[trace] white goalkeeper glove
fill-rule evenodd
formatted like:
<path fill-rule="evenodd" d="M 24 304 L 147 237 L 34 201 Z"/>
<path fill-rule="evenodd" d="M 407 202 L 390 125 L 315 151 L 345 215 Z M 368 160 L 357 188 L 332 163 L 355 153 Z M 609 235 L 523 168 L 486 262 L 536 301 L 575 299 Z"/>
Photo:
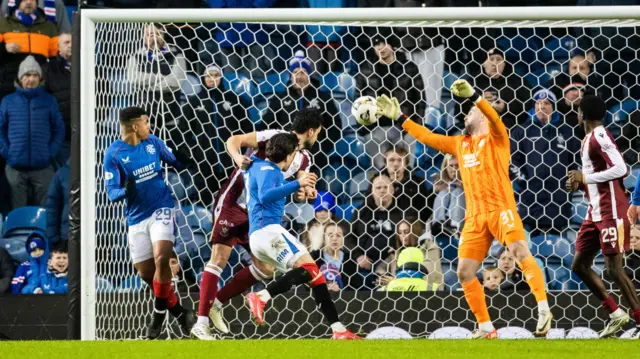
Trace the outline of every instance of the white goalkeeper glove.
<path fill-rule="evenodd" d="M 383 95 L 376 99 L 376 104 L 378 108 L 376 115 L 380 116 L 384 116 L 392 120 L 397 120 L 401 114 L 400 105 L 396 97 L 390 97 Z"/>
<path fill-rule="evenodd" d="M 469 98 L 474 96 L 475 92 L 473 88 L 469 82 L 463 79 L 458 79 L 451 85 L 450 90 L 455 96 L 463 98 Z"/>

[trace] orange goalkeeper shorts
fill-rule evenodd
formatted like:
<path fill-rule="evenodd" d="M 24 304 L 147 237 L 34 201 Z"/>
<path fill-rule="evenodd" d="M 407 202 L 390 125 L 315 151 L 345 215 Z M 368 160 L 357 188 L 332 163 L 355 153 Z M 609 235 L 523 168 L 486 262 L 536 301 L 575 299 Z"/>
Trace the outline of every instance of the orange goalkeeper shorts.
<path fill-rule="evenodd" d="M 481 262 L 485 259 L 492 242 L 495 237 L 501 245 L 505 246 L 517 241 L 526 239 L 522 222 L 515 208 L 506 210 L 500 210 L 479 214 L 472 217 L 466 218 L 464 226 L 460 237 L 458 254 L 459 258 L 469 258 Z"/>

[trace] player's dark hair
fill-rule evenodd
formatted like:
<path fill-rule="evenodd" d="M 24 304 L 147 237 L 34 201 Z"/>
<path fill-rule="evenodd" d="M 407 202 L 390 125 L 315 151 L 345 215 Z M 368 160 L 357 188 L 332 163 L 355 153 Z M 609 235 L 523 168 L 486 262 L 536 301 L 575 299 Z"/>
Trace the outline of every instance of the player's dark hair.
<path fill-rule="evenodd" d="M 279 163 L 285 160 L 288 156 L 296 151 L 298 147 L 299 142 L 298 138 L 295 134 L 289 133 L 281 133 L 273 136 L 268 142 L 266 146 L 266 158 L 275 163 Z"/>
<path fill-rule="evenodd" d="M 293 119 L 290 130 L 294 132 L 299 134 L 303 134 L 310 129 L 317 129 L 323 125 L 323 116 L 318 110 L 310 108 L 304 108 L 296 113 Z"/>
<path fill-rule="evenodd" d="M 68 253 L 68 242 L 65 240 L 61 240 L 52 248 L 51 253 Z"/>
<path fill-rule="evenodd" d="M 590 121 L 602 121 L 606 116 L 606 105 L 603 99 L 597 96 L 593 95 L 588 95 L 583 97 L 580 103 L 579 107 L 582 112 L 582 116 L 583 120 Z"/>
<path fill-rule="evenodd" d="M 146 115 L 148 116 L 148 114 L 144 109 L 140 107 L 132 106 L 133 107 L 128 107 L 121 110 L 119 114 L 119 120 L 121 124 L 128 124 L 133 120 L 139 119 L 141 116 Z"/>

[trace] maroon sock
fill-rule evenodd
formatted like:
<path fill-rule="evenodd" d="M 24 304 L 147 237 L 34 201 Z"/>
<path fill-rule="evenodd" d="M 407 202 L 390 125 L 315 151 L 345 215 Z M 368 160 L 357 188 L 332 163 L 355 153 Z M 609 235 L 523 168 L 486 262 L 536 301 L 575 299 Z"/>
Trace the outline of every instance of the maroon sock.
<path fill-rule="evenodd" d="M 230 299 L 245 292 L 247 290 L 251 288 L 254 284 L 258 283 L 258 279 L 254 276 L 249 267 L 245 267 L 239 272 L 234 275 L 231 281 L 224 286 L 218 293 L 216 298 L 221 302 L 224 303 Z"/>
<path fill-rule="evenodd" d="M 203 274 L 201 282 L 199 305 L 198 306 L 198 316 L 208 316 L 210 310 L 212 306 L 218 290 L 218 281 L 221 271 L 220 267 L 213 265 L 207 265 Z"/>
<path fill-rule="evenodd" d="M 602 305 L 610 314 L 614 312 L 618 309 L 618 306 L 614 300 L 610 295 L 609 297 L 600 303 L 602 304 Z"/>
<path fill-rule="evenodd" d="M 636 310 L 632 312 L 632 315 L 635 321 L 637 326 L 640 326 L 640 309 L 636 309 Z"/>

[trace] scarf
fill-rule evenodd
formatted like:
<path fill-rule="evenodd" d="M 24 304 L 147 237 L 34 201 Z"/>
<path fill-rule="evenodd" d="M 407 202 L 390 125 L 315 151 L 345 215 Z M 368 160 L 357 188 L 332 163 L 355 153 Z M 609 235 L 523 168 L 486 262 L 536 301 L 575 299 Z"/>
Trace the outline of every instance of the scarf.
<path fill-rule="evenodd" d="M 37 15 L 38 11 L 36 10 L 33 14 L 29 15 L 23 13 L 19 10 L 16 10 L 15 13 L 16 18 L 19 19 L 22 24 L 27 27 L 31 27 L 37 18 Z"/>
<path fill-rule="evenodd" d="M 53 22 L 51 23 L 57 24 L 56 14 L 55 0 L 44 0 L 44 12 L 47 20 Z M 8 9 L 7 14 L 11 14 L 14 8 L 17 10 L 20 0 L 9 0 L 8 5 Z M 25 26 L 30 27 L 33 21 L 27 25 L 16 13 L 16 17 L 18 17 Z"/>

